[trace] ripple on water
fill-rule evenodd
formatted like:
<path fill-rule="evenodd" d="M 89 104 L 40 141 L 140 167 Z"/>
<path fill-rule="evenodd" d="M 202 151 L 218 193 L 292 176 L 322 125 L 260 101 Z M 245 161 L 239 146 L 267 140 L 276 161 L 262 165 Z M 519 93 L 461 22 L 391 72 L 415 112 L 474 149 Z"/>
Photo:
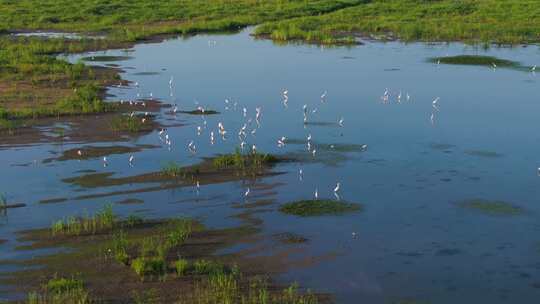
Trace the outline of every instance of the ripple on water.
<path fill-rule="evenodd" d="M 499 158 L 505 156 L 503 155 L 493 151 L 483 150 L 467 150 L 466 149 L 465 154 L 472 156 L 480 157 L 485 158 Z"/>

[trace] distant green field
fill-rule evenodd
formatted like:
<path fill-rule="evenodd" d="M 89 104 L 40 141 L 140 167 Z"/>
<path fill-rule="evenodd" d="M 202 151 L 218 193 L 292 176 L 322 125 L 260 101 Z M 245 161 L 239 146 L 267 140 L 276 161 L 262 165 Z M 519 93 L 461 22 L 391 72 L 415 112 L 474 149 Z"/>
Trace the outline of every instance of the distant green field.
<path fill-rule="evenodd" d="M 204 1 L 198 0 L 162 0 L 158 1 L 138 0 L 83 0 L 79 1 L 65 0 L 1 0 L 0 5 L 0 29 L 6 30 L 21 29 L 48 29 L 89 32 L 108 32 L 111 38 L 133 40 L 156 34 L 169 33 L 189 34 L 189 33 L 232 30 L 268 21 L 281 20 L 303 16 L 316 16 L 361 3 L 357 0 L 211 0 Z"/>
<path fill-rule="evenodd" d="M 50 29 L 89 32 L 105 32 L 116 39 L 132 41 L 157 34 L 168 33 L 187 34 L 201 32 L 233 30 L 250 25 L 264 24 L 257 29 L 257 33 L 278 40 L 301 40 L 322 43 L 352 42 L 351 35 L 356 33 L 373 34 L 392 34 L 403 40 L 426 40 L 439 41 L 460 40 L 476 42 L 515 43 L 539 42 L 540 38 L 540 0 L 370 0 L 205 0 L 165 0 L 157 1 L 135 0 L 83 0 L 79 1 L 63 0 L 1 0 L 0 5 L 0 30 L 27 29 Z"/>
<path fill-rule="evenodd" d="M 357 33 L 386 35 L 390 34 L 400 39 L 408 41 L 448 41 L 487 42 L 510 44 L 540 42 L 540 0 L 442 0 L 438 1 L 402 0 L 372 0 L 355 6 L 319 16 L 302 17 L 276 22 L 267 23 L 257 28 L 257 34 L 266 35 L 276 40 L 326 40 L 330 41 L 337 36 L 349 35 Z"/>

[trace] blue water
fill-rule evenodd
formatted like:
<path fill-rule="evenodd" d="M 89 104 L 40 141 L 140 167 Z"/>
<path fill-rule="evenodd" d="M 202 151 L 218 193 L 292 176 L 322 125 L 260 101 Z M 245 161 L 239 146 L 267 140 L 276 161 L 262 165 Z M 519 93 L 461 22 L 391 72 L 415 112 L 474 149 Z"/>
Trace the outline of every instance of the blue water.
<path fill-rule="evenodd" d="M 252 202 L 258 194 L 274 201 L 271 212 L 261 213 L 265 235 L 293 231 L 310 239 L 304 247 L 304 256 L 328 257 L 309 267 L 292 269 L 280 277 L 285 282 L 295 281 L 312 290 L 333 293 L 337 303 L 388 303 L 408 299 L 438 303 L 536 303 L 540 297 L 540 178 L 536 170 L 540 165 L 540 118 L 539 77 L 532 73 L 518 70 L 470 66 L 437 65 L 426 61 L 430 57 L 465 54 L 487 55 L 518 61 L 527 66 L 539 63 L 539 47 L 497 48 L 485 50 L 457 43 L 436 45 L 370 42 L 353 48 L 325 48 L 302 45 L 278 46 L 267 40 L 254 40 L 247 30 L 235 35 L 205 35 L 136 46 L 128 53 L 134 59 L 117 62 L 124 69 L 123 78 L 139 84 L 139 88 L 110 88 L 115 100 L 152 96 L 166 103 L 177 104 L 180 110 L 194 110 L 198 105 L 220 111 L 220 115 L 206 116 L 207 126 L 199 137 L 195 127 L 204 125 L 202 117 L 162 112 L 159 119 L 166 124 L 181 122 L 187 126 L 167 128 L 173 145 L 170 152 L 165 146 L 136 153 L 133 167 L 128 166 L 128 155 L 109 155 L 109 167 L 103 168 L 100 160 L 54 162 L 44 165 L 43 160 L 55 156 L 50 152 L 79 147 L 81 144 L 46 144 L 0 150 L 0 183 L 11 200 L 29 203 L 29 207 L 11 210 L 0 224 L 0 237 L 11 241 L 1 246 L 0 259 L 17 257 L 20 253 L 13 251 L 16 230 L 49 226 L 53 220 L 128 198 L 145 200 L 143 205 L 114 205 L 115 211 L 124 215 L 138 210 L 148 216 L 190 215 L 204 219 L 209 226 L 220 227 L 238 223 L 231 215 L 240 212 L 231 203 L 245 201 L 243 194 L 255 181 L 234 182 L 201 187 L 200 195 L 191 187 L 83 200 L 73 199 L 80 195 L 139 189 L 150 185 L 130 185 L 87 189 L 61 182 L 63 178 L 82 175 L 77 171 L 89 169 L 126 176 L 159 170 L 164 163 L 173 160 L 185 164 L 197 163 L 201 157 L 233 151 L 240 144 L 236 134 L 249 117 L 254 120 L 256 106 L 262 108 L 261 126 L 252 137 L 255 121 L 247 129 L 247 146 L 256 145 L 259 151 L 281 154 L 302 155 L 306 162 L 279 165 L 275 170 L 286 173 L 255 182 L 268 184 L 280 183 L 274 190 L 253 190 Z M 279 214 L 278 205 L 292 200 L 312 198 L 316 188 L 320 197 L 334 198 L 332 189 L 341 182 L 341 199 L 364 204 L 364 212 L 337 217 L 301 218 Z M 457 203 L 474 198 L 505 201 L 524 208 L 525 214 L 513 216 L 491 216 L 460 207 Z M 343 153 L 330 149 L 329 144 L 368 144 L 368 150 Z M 129 144 L 161 144 L 157 132 L 133 139 Z M 125 51 L 108 51 L 68 57 L 73 61 L 92 55 L 125 55 Z M 305 142 L 308 133 L 312 135 L 316 154 L 314 158 L 298 140 Z M 223 142 L 217 133 L 217 123 L 222 121 L 228 132 L 228 139 Z M 40 200 L 59 197 L 69 198 L 67 202 L 55 204 L 38 204 Z M 293 140 L 280 149 L 275 143 L 282 135 Z M 193 157 L 186 148 L 191 139 L 197 145 L 197 154 Z M 439 109 L 431 122 L 432 101 L 438 97 Z M 303 104 L 308 106 L 308 121 L 316 124 L 303 125 Z M 288 107 L 283 106 L 281 91 L 289 90 Z M 209 133 L 213 130 L 217 136 L 215 146 L 210 144 Z M 387 88 L 390 96 L 387 104 L 380 100 Z M 172 94 L 168 84 L 172 75 L 175 79 Z M 12 166 L 37 160 L 28 167 Z M 319 98 L 325 90 L 328 94 L 325 103 Z M 230 110 L 225 110 L 225 98 L 230 100 Z M 300 167 L 304 172 L 302 181 L 297 177 Z M 403 95 L 399 104 L 396 98 L 400 91 Z M 136 74 L 142 72 L 158 72 L 152 75 Z M 344 118 L 343 128 L 336 122 Z M 247 118 L 241 113 L 245 106 Z"/>

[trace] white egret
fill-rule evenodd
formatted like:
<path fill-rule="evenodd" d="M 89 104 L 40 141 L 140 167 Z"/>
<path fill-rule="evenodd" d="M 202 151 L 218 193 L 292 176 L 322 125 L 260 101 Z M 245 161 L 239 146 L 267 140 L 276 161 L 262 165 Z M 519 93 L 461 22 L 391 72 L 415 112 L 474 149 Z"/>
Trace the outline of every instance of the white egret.
<path fill-rule="evenodd" d="M 244 194 L 244 197 L 247 197 L 250 193 L 250 188 L 248 187 Z"/>
<path fill-rule="evenodd" d="M 321 101 L 325 101 L 327 95 L 327 91 L 325 90 L 321 96 L 320 95 Z"/>
<path fill-rule="evenodd" d="M 340 190 L 340 182 L 337 182 L 336 186 L 333 191 L 336 193 L 338 193 Z"/>
<path fill-rule="evenodd" d="M 318 200 L 319 195 L 318 194 L 318 190 L 316 187 L 314 194 L 314 199 L 317 200 Z"/>
<path fill-rule="evenodd" d="M 437 97 L 432 101 L 432 107 L 437 111 L 439 111 L 438 103 L 440 99 L 441 98 Z"/>

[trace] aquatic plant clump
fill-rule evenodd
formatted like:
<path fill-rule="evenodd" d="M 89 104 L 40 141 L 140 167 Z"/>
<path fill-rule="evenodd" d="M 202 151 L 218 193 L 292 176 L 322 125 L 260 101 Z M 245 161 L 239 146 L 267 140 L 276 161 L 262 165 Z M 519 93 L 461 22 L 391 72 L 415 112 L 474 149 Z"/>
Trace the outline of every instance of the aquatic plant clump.
<path fill-rule="evenodd" d="M 58 304 L 65 303 L 88 304 L 93 302 L 90 298 L 89 293 L 85 290 L 83 281 L 73 277 L 69 278 L 59 277 L 61 278 L 55 277 L 49 280 L 43 287 L 43 292 L 32 292 L 28 294 L 27 303 L 30 304 Z"/>
<path fill-rule="evenodd" d="M 227 154 L 218 156 L 213 159 L 213 163 L 214 167 L 222 169 L 225 168 L 234 168 L 238 169 L 255 168 L 261 167 L 264 165 L 268 165 L 279 162 L 278 158 L 270 154 L 252 153 L 242 154 L 238 148 L 233 154 Z"/>
<path fill-rule="evenodd" d="M 519 215 L 525 212 L 523 209 L 510 203 L 502 201 L 492 201 L 480 199 L 473 199 L 458 203 L 462 207 L 472 209 L 490 215 Z"/>
<path fill-rule="evenodd" d="M 360 204 L 329 200 L 302 200 L 300 201 L 292 202 L 281 205 L 279 209 L 283 213 L 295 215 L 303 217 L 315 216 L 332 215 L 339 215 L 351 212 L 361 211 L 362 207 Z"/>
<path fill-rule="evenodd" d="M 470 65 L 487 66 L 491 67 L 495 66 L 500 67 L 515 67 L 520 66 L 518 62 L 502 59 L 495 57 L 490 56 L 472 55 L 459 55 L 457 56 L 450 56 L 430 58 L 429 61 L 435 63 L 447 64 L 456 65 Z"/>
<path fill-rule="evenodd" d="M 181 165 L 180 166 L 177 162 L 171 161 L 164 166 L 162 167 L 161 172 L 162 175 L 169 177 L 177 178 L 185 175 L 186 172 L 184 170 Z"/>
<path fill-rule="evenodd" d="M 215 115 L 220 114 L 220 112 L 213 110 L 207 110 L 195 109 L 197 110 L 185 111 L 180 111 L 180 113 L 192 115 Z"/>
<path fill-rule="evenodd" d="M 51 231 L 53 236 L 62 235 L 70 235 L 93 234 L 104 231 L 108 231 L 112 230 L 116 222 L 111 205 L 107 205 L 93 216 L 73 217 L 73 216 L 66 219 L 58 220 L 52 224 Z"/>
<path fill-rule="evenodd" d="M 120 115 L 116 117 L 111 121 L 111 129 L 117 132 L 123 131 L 135 133 L 140 131 L 152 129 L 152 127 L 150 124 L 150 118 L 141 117 L 140 115 L 133 115 L 135 116 L 127 115 Z"/>

